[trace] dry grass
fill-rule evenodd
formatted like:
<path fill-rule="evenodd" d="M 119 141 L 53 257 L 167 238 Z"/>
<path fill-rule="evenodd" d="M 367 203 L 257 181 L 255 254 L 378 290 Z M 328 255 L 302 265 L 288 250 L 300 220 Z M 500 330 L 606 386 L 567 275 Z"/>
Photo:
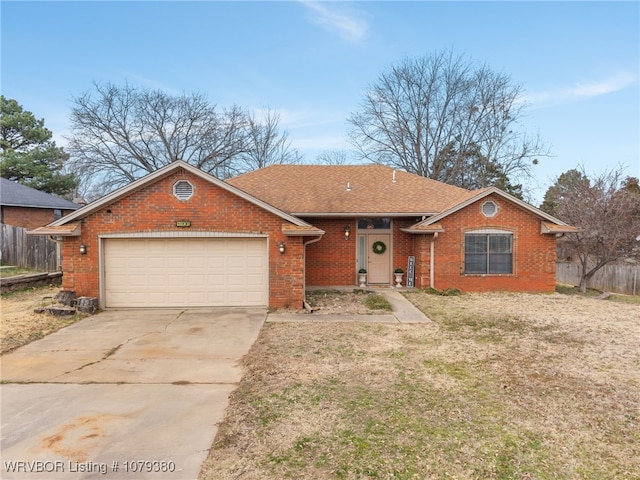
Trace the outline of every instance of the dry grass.
<path fill-rule="evenodd" d="M 378 293 L 357 288 L 345 290 L 318 290 L 307 292 L 305 301 L 317 310 L 313 313 L 317 315 L 328 314 L 356 314 L 361 315 L 384 314 L 392 310 L 392 306 L 383 296 Z"/>
<path fill-rule="evenodd" d="M 34 270 L 26 268 L 9 266 L 2 266 L 0 269 L 0 278 L 5 278 L 15 276 L 36 274 L 41 272 Z"/>
<path fill-rule="evenodd" d="M 60 291 L 60 286 L 46 286 L 48 287 L 32 288 L 18 291 L 2 295 L 0 299 L 0 353 L 6 353 L 30 342 L 45 336 L 84 317 L 83 315 L 76 315 L 72 317 L 58 317 L 45 313 L 34 313 L 34 309 L 51 304 L 52 300 L 42 298 L 49 296 L 54 296 Z"/>
<path fill-rule="evenodd" d="M 568 295 L 485 294 L 450 297 L 413 293 L 408 297 L 434 320 L 434 324 L 398 325 L 356 323 L 309 323 L 267 324 L 244 362 L 246 374 L 234 393 L 200 479 L 424 479 L 428 478 L 559 479 L 640 479 L 640 306 Z"/>

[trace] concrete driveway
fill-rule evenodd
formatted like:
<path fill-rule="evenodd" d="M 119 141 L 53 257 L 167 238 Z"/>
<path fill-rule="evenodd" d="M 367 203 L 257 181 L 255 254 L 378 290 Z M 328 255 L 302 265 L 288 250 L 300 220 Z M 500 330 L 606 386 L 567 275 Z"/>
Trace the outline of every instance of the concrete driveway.
<path fill-rule="evenodd" d="M 237 361 L 246 354 L 257 337 L 266 317 L 266 309 L 111 310 L 95 315 L 1 357 L 1 411 L 2 417 L 0 477 L 4 479 L 24 478 L 65 479 L 110 478 L 196 479 L 216 433 L 230 394 L 236 387 L 243 373 Z"/>

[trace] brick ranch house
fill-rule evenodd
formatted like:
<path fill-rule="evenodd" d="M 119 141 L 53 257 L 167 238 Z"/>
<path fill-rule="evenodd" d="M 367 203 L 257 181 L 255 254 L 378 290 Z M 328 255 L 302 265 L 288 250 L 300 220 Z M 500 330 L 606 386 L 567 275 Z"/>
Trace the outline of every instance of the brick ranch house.
<path fill-rule="evenodd" d="M 301 307 L 306 286 L 357 286 L 359 269 L 367 269 L 367 285 L 391 286 L 395 268 L 406 270 L 412 257 L 412 271 L 405 273 L 403 284 L 440 289 L 454 287 L 464 291 L 502 290 L 536 292 L 555 290 L 556 236 L 576 229 L 495 187 L 470 191 L 380 165 L 340 166 L 274 165 L 222 181 L 184 162 L 176 161 L 30 234 L 49 235 L 63 243 L 63 289 L 75 291 L 77 296 L 98 297 L 101 308 L 120 307 L 235 306 Z"/>

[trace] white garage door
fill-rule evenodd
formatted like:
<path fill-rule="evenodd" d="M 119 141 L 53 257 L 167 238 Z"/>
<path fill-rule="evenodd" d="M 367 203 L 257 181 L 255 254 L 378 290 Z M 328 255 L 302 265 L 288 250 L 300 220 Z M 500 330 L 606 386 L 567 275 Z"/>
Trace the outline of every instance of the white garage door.
<path fill-rule="evenodd" d="M 129 239 L 104 239 L 104 290 L 106 307 L 164 307 L 235 306 L 268 306 L 268 259 L 266 238 L 129 238 Z"/>

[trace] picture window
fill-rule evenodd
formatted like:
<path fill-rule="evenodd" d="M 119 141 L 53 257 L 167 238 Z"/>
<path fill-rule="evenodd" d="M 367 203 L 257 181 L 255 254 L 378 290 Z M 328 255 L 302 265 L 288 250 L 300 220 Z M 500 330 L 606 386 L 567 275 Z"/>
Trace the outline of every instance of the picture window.
<path fill-rule="evenodd" d="M 513 234 L 508 234 L 471 233 L 465 235 L 465 274 L 511 274 L 513 270 Z"/>

